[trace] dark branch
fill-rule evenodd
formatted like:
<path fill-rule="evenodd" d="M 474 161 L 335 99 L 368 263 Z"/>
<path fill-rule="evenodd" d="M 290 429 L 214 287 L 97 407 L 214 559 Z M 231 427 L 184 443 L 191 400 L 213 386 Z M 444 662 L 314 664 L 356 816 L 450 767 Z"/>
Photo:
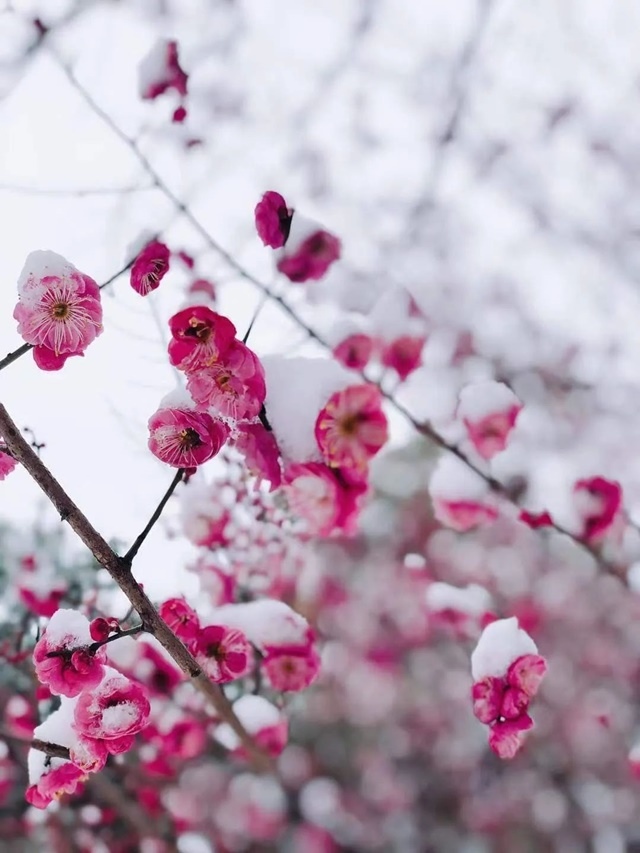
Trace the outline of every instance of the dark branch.
<path fill-rule="evenodd" d="M 123 558 L 126 563 L 130 565 L 137 554 L 141 546 L 160 517 L 168 501 L 183 478 L 184 473 L 184 469 L 180 468 L 163 496 L 144 529 L 138 536 Z"/>

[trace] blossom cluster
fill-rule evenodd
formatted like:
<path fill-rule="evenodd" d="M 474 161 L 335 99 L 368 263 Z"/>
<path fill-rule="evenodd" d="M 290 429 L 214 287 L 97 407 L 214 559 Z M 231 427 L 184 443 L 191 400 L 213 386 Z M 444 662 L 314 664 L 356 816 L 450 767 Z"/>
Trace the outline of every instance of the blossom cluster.
<path fill-rule="evenodd" d="M 34 649 L 33 657 L 37 679 L 53 694 L 61 697 L 59 708 L 51 713 L 33 732 L 36 738 L 69 748 L 69 759 L 49 757 L 35 749 L 30 750 L 28 801 L 37 808 L 44 808 L 64 793 L 73 793 L 89 774 L 103 768 L 109 755 L 117 755 L 131 749 L 135 735 L 146 726 L 150 713 L 150 704 L 144 688 L 107 664 L 105 647 L 92 642 L 91 626 L 88 619 L 76 610 L 59 609 L 54 613 Z"/>

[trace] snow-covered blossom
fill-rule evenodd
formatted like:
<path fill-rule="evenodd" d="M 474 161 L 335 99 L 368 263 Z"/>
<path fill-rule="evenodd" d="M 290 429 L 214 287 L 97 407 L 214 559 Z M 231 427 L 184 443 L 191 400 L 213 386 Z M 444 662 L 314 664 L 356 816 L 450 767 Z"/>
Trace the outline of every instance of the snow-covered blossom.
<path fill-rule="evenodd" d="M 249 671 L 252 661 L 252 652 L 251 647 L 244 633 L 238 629 L 220 625 L 210 625 L 200 630 L 191 644 L 192 653 L 207 675 L 216 683 L 225 683 L 242 677 Z"/>
<path fill-rule="evenodd" d="M 175 90 L 181 99 L 180 106 L 175 110 L 173 118 L 174 122 L 182 122 L 186 116 L 184 100 L 187 94 L 188 76 L 179 64 L 178 47 L 176 40 L 159 39 L 140 64 L 138 69 L 139 81 L 139 93 L 141 98 L 147 100 L 153 100 L 171 89 Z"/>
<path fill-rule="evenodd" d="M 492 602 L 490 594 L 485 588 L 477 584 L 470 584 L 463 588 L 453 586 L 443 582 L 435 582 L 428 585 L 425 595 L 426 604 L 431 617 L 430 621 L 439 626 L 449 626 L 462 633 L 476 630 L 478 626 L 490 611 Z"/>
<path fill-rule="evenodd" d="M 278 193 L 274 191 L 268 191 L 263 194 L 262 198 L 255 207 L 255 223 L 257 232 L 264 245 L 276 249 L 283 247 L 287 241 L 294 211 L 288 207 L 284 198 Z"/>
<path fill-rule="evenodd" d="M 221 420 L 215 420 L 207 413 L 184 408 L 161 408 L 149 419 L 148 426 L 150 435 L 148 445 L 152 453 L 162 461 L 174 467 L 190 468 L 203 464 L 218 453 L 228 438 L 229 432 L 228 427 Z"/>
<path fill-rule="evenodd" d="M 102 331 L 102 310 L 99 287 L 94 280 L 79 271 L 61 256 L 49 251 L 34 251 L 28 257 L 18 280 L 18 302 L 12 315 L 18 322 L 18 330 L 25 341 L 33 346 L 34 359 L 40 368 L 46 370 L 59 370 L 70 356 L 82 356 L 89 345 Z"/>
<path fill-rule="evenodd" d="M 276 267 L 292 282 L 299 283 L 322 278 L 333 263 L 341 257 L 341 241 L 317 223 L 303 217 L 298 213 L 294 213 L 286 245 L 280 251 L 280 256 Z"/>
<path fill-rule="evenodd" d="M 86 777 L 86 772 L 69 760 L 56 757 L 48 757 L 41 751 L 31 748 L 28 754 L 28 766 L 29 786 L 25 795 L 27 802 L 39 809 L 43 809 L 66 793 L 74 793 Z M 39 725 L 33 731 L 33 738 L 70 748 L 74 743 L 76 736 L 73 730 L 73 714 L 76 700 L 63 699 L 59 708 L 53 712 Z"/>
<path fill-rule="evenodd" d="M 265 373 L 267 392 L 265 407 L 267 417 L 285 461 L 294 463 L 317 462 L 322 459 L 315 435 L 315 425 L 318 414 L 332 394 L 360 381 L 356 375 L 348 371 L 332 359 L 324 358 L 289 357 L 270 355 L 261 359 Z"/>
<path fill-rule="evenodd" d="M 429 482 L 429 492 L 432 499 L 436 519 L 446 526 L 458 531 L 463 532 L 494 521 L 499 514 L 495 501 L 483 479 L 460 460 L 451 455 L 444 455 L 439 460 Z"/>
<path fill-rule="evenodd" d="M 604 478 L 599 476 L 579 480 L 574 487 L 574 497 L 582 523 L 581 538 L 590 543 L 598 543 L 610 532 L 620 515 L 622 504 L 622 489 L 619 483 Z"/>
<path fill-rule="evenodd" d="M 369 461 L 382 447 L 388 439 L 388 423 L 382 408 L 382 399 L 380 391 L 376 386 L 366 383 L 349 387 L 332 395 L 317 417 L 315 428 L 316 440 L 326 463 L 331 467 L 343 469 L 343 473 L 361 475 L 366 472 Z"/>
<path fill-rule="evenodd" d="M 271 598 L 262 598 L 251 602 L 232 604 L 219 607 L 212 613 L 216 623 L 241 629 L 253 645 L 257 647 L 265 654 L 274 653 L 291 648 L 308 648 L 313 640 L 312 630 L 307 619 L 284 602 Z"/>
<path fill-rule="evenodd" d="M 76 610 L 61 609 L 54 614 L 34 648 L 33 659 L 38 680 L 49 687 L 52 693 L 69 697 L 75 697 L 84 689 L 95 687 L 102 679 L 104 672 L 105 651 L 102 647 L 92 653 L 88 648 L 92 642 L 89 627 L 89 620 Z"/>
<path fill-rule="evenodd" d="M 109 741 L 108 749 L 115 753 L 122 751 L 120 747 L 125 738 L 128 745 L 124 748 L 129 748 L 131 737 L 143 729 L 147 722 L 150 712 L 150 705 L 144 688 L 114 669 L 107 667 L 104 677 L 95 689 L 82 691 L 77 701 L 74 712 L 74 727 L 82 736 Z M 121 741 L 117 744 L 112 742 Z"/>
<path fill-rule="evenodd" d="M 468 385 L 460 392 L 457 410 L 457 415 L 463 422 L 469 438 L 478 454 L 484 459 L 490 459 L 505 448 L 510 434 L 522 409 L 522 404 L 516 395 L 504 383 L 495 381 L 484 381 Z"/>
<path fill-rule="evenodd" d="M 228 351 L 236 335 L 236 328 L 228 318 L 215 312 L 203 305 L 195 304 L 178 312 L 170 318 L 169 325 L 172 337 L 168 349 L 171 364 L 186 372 L 192 372 L 209 367 L 217 361 Z"/>
<path fill-rule="evenodd" d="M 519 625 L 516 617 L 493 621 L 485 628 L 471 657 L 471 666 L 474 683 L 472 689 L 473 713 L 479 721 L 490 726 L 489 743 L 492 750 L 501 758 L 513 758 L 524 742 L 525 733 L 533 727 L 533 722 L 528 713 L 529 705 L 539 688 L 547 669 L 546 660 L 540 656 L 533 640 Z"/>
<path fill-rule="evenodd" d="M 165 244 L 157 240 L 153 240 L 146 245 L 138 255 L 132 266 L 130 276 L 130 283 L 133 289 L 141 296 L 145 296 L 157 288 L 169 268 L 170 262 L 170 250 Z"/>

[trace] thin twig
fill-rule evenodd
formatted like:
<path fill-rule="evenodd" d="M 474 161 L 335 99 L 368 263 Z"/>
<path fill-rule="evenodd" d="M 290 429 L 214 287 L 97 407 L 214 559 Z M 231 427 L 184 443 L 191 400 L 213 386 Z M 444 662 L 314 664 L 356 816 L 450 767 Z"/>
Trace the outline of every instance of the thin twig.
<path fill-rule="evenodd" d="M 139 615 L 144 626 L 164 647 L 181 670 L 214 707 L 221 719 L 229 724 L 245 748 L 255 768 L 260 771 L 274 769 L 271 760 L 257 745 L 233 712 L 232 706 L 218 685 L 211 682 L 191 653 L 162 619 L 139 583 L 133 578 L 129 563 L 116 553 L 92 525 L 29 445 L 20 432 L 4 406 L 0 403 L 0 432 L 13 455 L 24 467 L 55 507 L 63 521 L 67 521 L 98 562 L 110 575 L 124 593 Z"/>
<path fill-rule="evenodd" d="M 168 488 L 153 513 L 146 526 L 138 536 L 122 559 L 130 566 L 141 546 L 160 517 L 164 508 L 177 487 L 182 480 L 184 473 L 184 469 L 180 468 L 177 472 Z"/>

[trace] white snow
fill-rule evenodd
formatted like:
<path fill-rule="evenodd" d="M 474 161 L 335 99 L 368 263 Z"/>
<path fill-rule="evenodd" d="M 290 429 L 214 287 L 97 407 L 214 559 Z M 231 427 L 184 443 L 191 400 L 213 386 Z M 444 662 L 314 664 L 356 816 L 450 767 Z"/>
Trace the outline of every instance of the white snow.
<path fill-rule="evenodd" d="M 492 602 L 491 596 L 485 588 L 477 584 L 470 584 L 465 587 L 456 587 L 443 582 L 433 582 L 427 589 L 425 595 L 427 605 L 430 611 L 436 612 L 449 609 L 473 616 L 480 616 L 490 610 Z"/>
<path fill-rule="evenodd" d="M 457 412 L 459 418 L 475 422 L 495 413 L 505 412 L 515 406 L 520 406 L 521 402 L 514 392 L 504 383 L 490 380 L 468 384 L 460 391 Z"/>
<path fill-rule="evenodd" d="M 39 725 L 33 730 L 33 738 L 60 745 L 70 747 L 75 743 L 77 737 L 72 727 L 73 721 L 73 716 L 77 699 L 73 698 L 61 697 L 61 703 L 59 708 L 51 714 Z M 47 760 L 46 753 L 30 748 L 27 760 L 29 780 L 30 785 L 36 784 L 47 768 L 45 764 Z M 50 758 L 50 766 L 54 768 L 66 763 L 66 759 L 56 758 Z"/>
<path fill-rule="evenodd" d="M 478 681 L 488 676 L 501 677 L 505 675 L 511 663 L 519 657 L 528 654 L 536 654 L 538 650 L 536 645 L 532 638 L 520 627 L 516 617 L 494 621 L 484 629 L 471 656 L 471 670 L 474 681 Z"/>
<path fill-rule="evenodd" d="M 319 413 L 324 407 L 332 394 L 351 385 L 360 384 L 363 380 L 356 374 L 347 370 L 331 359 L 297 357 L 293 358 L 271 355 L 261 359 L 265 371 L 267 392 L 265 407 L 267 416 L 284 457 L 290 462 L 319 461 L 321 458 L 315 437 L 315 423 Z"/>
<path fill-rule="evenodd" d="M 77 610 L 69 609 L 60 609 L 54 613 L 46 627 L 46 637 L 50 645 L 63 646 L 70 648 L 90 644 L 92 640 L 89 629 L 90 625 L 89 620 Z"/>
<path fill-rule="evenodd" d="M 41 279 L 46 276 L 54 276 L 62 279 L 77 269 L 62 256 L 49 250 L 38 250 L 30 253 L 27 258 L 18 279 L 18 290 L 20 297 L 20 301 L 26 305 L 35 305 L 39 300 L 46 286 L 41 283 Z"/>
<path fill-rule="evenodd" d="M 111 734 L 125 730 L 137 719 L 138 713 L 133 703 L 123 702 L 123 703 L 110 707 L 104 709 L 102 713 L 102 727 L 106 735 Z"/>
<path fill-rule="evenodd" d="M 211 614 L 212 623 L 238 628 L 244 632 L 250 641 L 259 647 L 269 646 L 300 645 L 305 643 L 309 625 L 306 619 L 282 601 L 271 599 L 261 599 L 256 601 L 240 604 L 228 604 L 214 609 Z"/>
<path fill-rule="evenodd" d="M 253 735 L 258 733 L 262 729 L 277 725 L 281 721 L 282 717 L 278 708 L 263 697 L 249 694 L 239 698 L 233 705 L 234 712 L 249 734 Z M 235 750 L 240 744 L 239 738 L 227 723 L 222 723 L 215 731 L 215 739 L 229 750 Z"/>
<path fill-rule="evenodd" d="M 279 256 L 287 256 L 295 254 L 305 240 L 314 234 L 320 231 L 327 231 L 327 229 L 315 220 L 306 217 L 295 211 L 292 218 L 289 235 L 285 247 L 279 250 Z"/>
<path fill-rule="evenodd" d="M 144 99 L 149 97 L 149 93 L 157 84 L 161 83 L 166 79 L 167 73 L 167 59 L 169 47 L 169 39 L 160 38 L 141 61 L 138 67 L 138 85 L 140 97 Z"/>
<path fill-rule="evenodd" d="M 486 493 L 488 488 L 486 482 L 481 477 L 455 456 L 449 454 L 441 456 L 430 479 L 429 486 L 429 492 L 432 497 L 449 501 L 460 500 L 469 500 L 476 501 L 481 499 Z"/>

